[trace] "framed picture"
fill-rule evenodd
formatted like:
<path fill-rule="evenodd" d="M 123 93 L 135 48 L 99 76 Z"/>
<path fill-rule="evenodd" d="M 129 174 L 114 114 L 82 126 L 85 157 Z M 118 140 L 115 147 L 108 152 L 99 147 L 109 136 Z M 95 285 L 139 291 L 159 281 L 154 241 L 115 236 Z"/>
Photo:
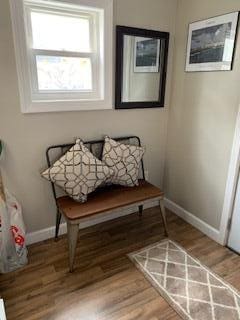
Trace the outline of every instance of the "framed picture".
<path fill-rule="evenodd" d="M 235 12 L 215 17 L 205 20 L 192 23 L 189 26 L 186 62 L 186 71 L 224 71 L 231 70 L 232 66 L 234 51 L 236 35 L 238 23 L 239 12 Z"/>
<path fill-rule="evenodd" d="M 135 39 L 134 56 L 134 72 L 136 72 L 157 73 L 159 70 L 159 64 L 160 44 L 160 40 L 158 39 L 152 38 L 136 37 Z"/>

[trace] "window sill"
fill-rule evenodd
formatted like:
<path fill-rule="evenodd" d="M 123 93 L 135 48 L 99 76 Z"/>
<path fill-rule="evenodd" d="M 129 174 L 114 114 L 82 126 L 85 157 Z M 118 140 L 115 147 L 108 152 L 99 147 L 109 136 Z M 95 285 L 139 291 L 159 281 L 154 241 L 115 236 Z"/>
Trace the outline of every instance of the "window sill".
<path fill-rule="evenodd" d="M 54 112 L 80 111 L 109 110 L 113 109 L 113 105 L 112 101 L 108 100 L 98 100 L 72 101 L 68 101 L 64 100 L 66 101 L 51 101 L 37 102 L 35 101 L 31 103 L 22 103 L 21 109 L 22 113 L 27 114 L 35 113 Z"/>

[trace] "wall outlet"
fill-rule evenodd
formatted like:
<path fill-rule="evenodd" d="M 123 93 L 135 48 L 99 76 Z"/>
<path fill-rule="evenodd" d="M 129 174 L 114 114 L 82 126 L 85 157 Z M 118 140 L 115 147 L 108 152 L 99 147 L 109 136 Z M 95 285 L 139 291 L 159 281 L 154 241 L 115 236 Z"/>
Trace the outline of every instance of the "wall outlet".
<path fill-rule="evenodd" d="M 149 174 L 148 170 L 144 170 L 145 178 L 147 180 L 149 180 Z"/>

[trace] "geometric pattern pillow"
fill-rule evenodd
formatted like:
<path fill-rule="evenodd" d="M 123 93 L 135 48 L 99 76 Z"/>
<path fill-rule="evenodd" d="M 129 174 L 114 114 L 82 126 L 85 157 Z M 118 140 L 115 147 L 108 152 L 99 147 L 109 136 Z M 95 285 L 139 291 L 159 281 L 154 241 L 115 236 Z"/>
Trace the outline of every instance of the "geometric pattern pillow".
<path fill-rule="evenodd" d="M 103 183 L 113 175 L 113 170 L 108 167 L 102 162 L 95 157 L 84 145 L 81 139 L 77 139 L 75 145 L 70 149 L 58 160 L 49 168 L 42 173 L 41 175 L 48 180 L 51 181 L 64 190 L 70 197 L 79 202 L 85 202 L 87 199 L 87 195 L 95 190 L 99 186 Z"/>
<path fill-rule="evenodd" d="M 113 169 L 114 173 L 110 180 L 110 182 L 114 184 L 118 184 L 124 186 L 134 186 L 138 185 L 139 170 L 141 164 L 141 160 L 144 153 L 144 148 L 132 145 L 127 145 L 116 141 L 108 137 L 105 137 L 105 141 L 103 149 L 102 161 L 109 167 Z"/>

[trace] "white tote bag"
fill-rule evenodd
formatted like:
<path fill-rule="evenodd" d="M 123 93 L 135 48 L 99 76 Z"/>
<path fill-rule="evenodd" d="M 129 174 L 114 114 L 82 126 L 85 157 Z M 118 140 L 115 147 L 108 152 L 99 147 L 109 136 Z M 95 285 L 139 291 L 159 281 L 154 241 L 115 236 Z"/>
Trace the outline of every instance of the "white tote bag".
<path fill-rule="evenodd" d="M 4 273 L 12 271 L 26 264 L 27 262 L 27 251 L 25 237 L 25 227 L 23 221 L 21 206 L 17 201 L 8 191 L 4 189 L 2 181 L 1 172 L 0 173 L 0 273 Z M 3 144 L 0 139 L 0 159 L 3 153 Z"/>
<path fill-rule="evenodd" d="M 4 273 L 12 271 L 26 264 L 27 262 L 27 252 L 25 236 L 25 227 L 23 222 L 22 213 L 21 207 L 17 201 L 6 189 L 4 194 L 3 192 L 3 188 L 1 192 L 1 181 L 0 184 L 0 273 Z"/>

